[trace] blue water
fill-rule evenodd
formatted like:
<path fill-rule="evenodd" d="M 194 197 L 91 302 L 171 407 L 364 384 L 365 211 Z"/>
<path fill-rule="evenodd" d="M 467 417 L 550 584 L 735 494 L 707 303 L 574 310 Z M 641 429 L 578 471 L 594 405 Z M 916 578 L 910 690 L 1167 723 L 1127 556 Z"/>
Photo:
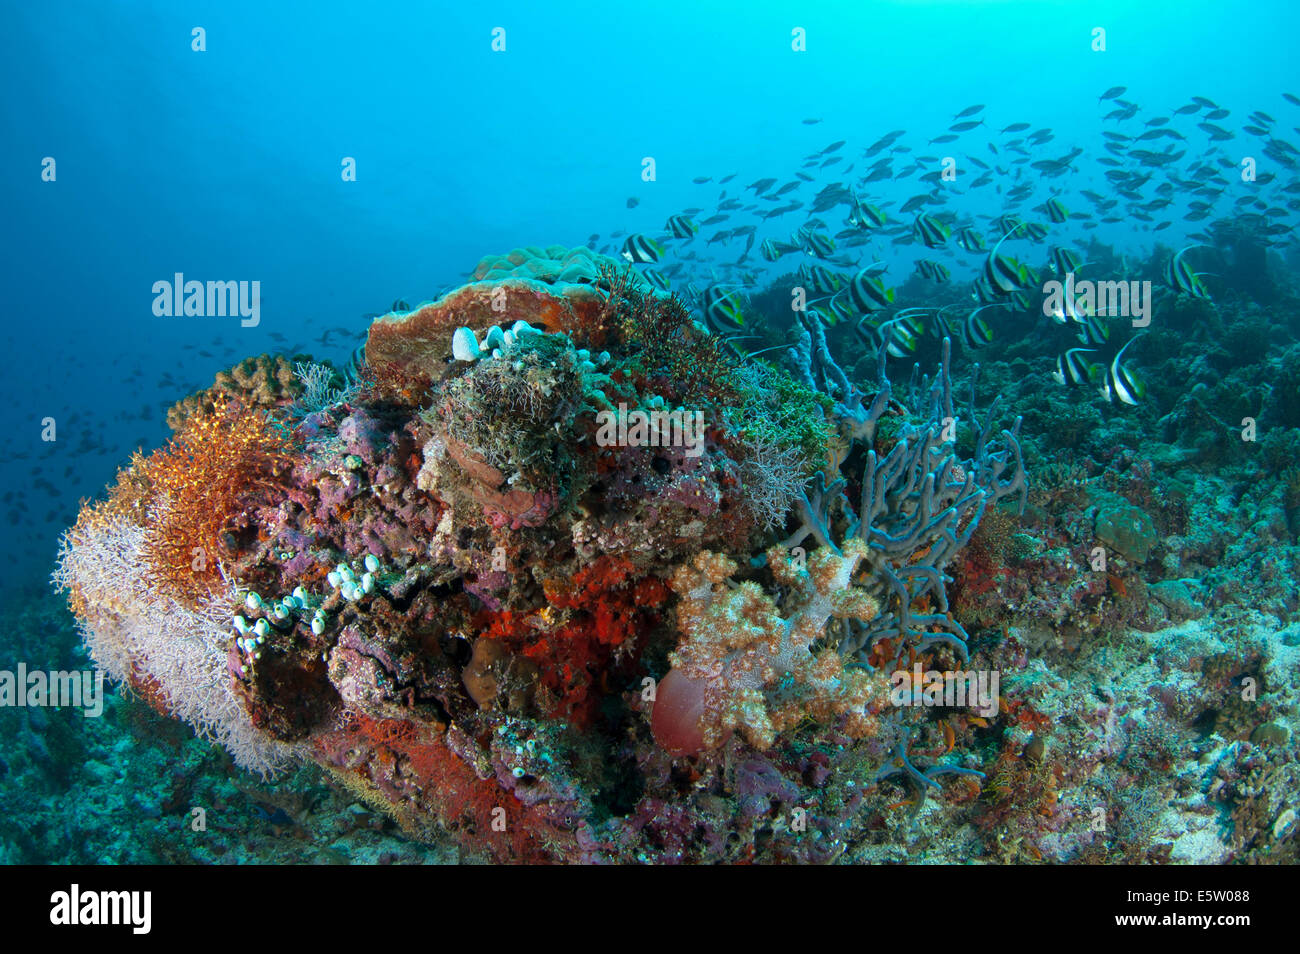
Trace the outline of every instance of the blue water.
<path fill-rule="evenodd" d="M 299 345 L 340 362 L 365 333 L 363 314 L 385 311 L 394 299 L 423 300 L 462 280 L 481 256 L 528 243 L 582 245 L 591 233 L 659 232 L 668 216 L 688 207 L 714 208 L 722 175 L 736 173 L 728 194 L 765 175 L 787 180 L 802 158 L 844 138 L 846 162 L 888 130 L 903 129 L 914 155 L 949 153 L 924 145 L 969 104 L 986 104 L 987 124 L 941 150 L 982 156 L 992 132 L 1019 120 L 1055 131 L 1036 159 L 1085 148 L 1078 175 L 1043 183 L 1078 190 L 1101 182 L 1102 91 L 1120 84 L 1143 111 L 1127 129 L 1202 95 L 1233 112 L 1224 125 L 1236 131 L 1252 109 L 1271 114 L 1279 137 L 1293 136 L 1300 112 L 1279 95 L 1300 88 L 1290 64 L 1300 9 L 1285 0 L 1242 8 L 1215 2 L 1033 2 L 533 4 L 319 4 L 289 10 L 256 3 L 26 5 L 7 11 L 0 67 L 3 72 L 4 318 L 0 341 L 11 364 L 2 384 L 9 438 L 0 483 L 16 495 L 0 509 L 5 548 L 34 579 L 47 573 L 58 530 L 73 518 L 78 498 L 95 495 L 134 446 L 155 447 L 167 437 L 162 411 L 242 356 Z M 260 326 L 242 329 L 234 319 L 155 318 L 151 285 L 180 271 L 193 279 L 260 280 L 263 306 Z M 1123 249 L 1150 250 L 1155 240 L 1143 229 L 1117 225 L 1096 234 Z M 900 202 L 924 189 L 906 180 L 871 184 L 869 199 Z M 945 207 L 964 214 L 1003 211 L 987 189 Z M 757 238 L 787 238 L 803 212 L 761 225 Z M 1175 117 L 1189 136 L 1187 166 L 1206 143 L 1190 117 Z M 59 424 L 55 444 L 40 441 L 46 416 Z M 1092 28 L 1107 30 L 1105 53 L 1090 49 Z M 57 181 L 41 181 L 43 157 L 57 161 Z M 790 49 L 794 27 L 806 29 L 806 52 Z M 356 182 L 341 179 L 343 157 L 356 159 Z M 206 52 L 190 49 L 195 26 L 206 30 Z M 806 198 L 843 167 L 820 170 Z M 656 160 L 656 182 L 640 178 L 646 156 Z M 346 328 L 324 347 L 314 340 L 329 327 Z M 497 26 L 506 29 L 504 53 L 490 48 Z M 1167 241 L 1190 229 L 1176 217 Z M 1244 153 L 1249 136 L 1227 144 Z"/>

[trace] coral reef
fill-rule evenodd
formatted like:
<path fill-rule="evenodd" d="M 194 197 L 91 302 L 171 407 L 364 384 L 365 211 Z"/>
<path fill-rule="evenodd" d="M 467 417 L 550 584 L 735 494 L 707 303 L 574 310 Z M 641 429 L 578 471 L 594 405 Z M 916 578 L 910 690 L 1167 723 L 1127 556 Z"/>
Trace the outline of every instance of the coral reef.
<path fill-rule="evenodd" d="M 979 774 L 944 762 L 917 771 L 907 748 L 919 717 L 889 704 L 889 677 L 897 665 L 940 650 L 966 657 L 964 632 L 948 611 L 942 566 L 968 541 L 987 502 L 1024 489 L 1013 431 L 998 451 L 980 426 L 973 458 L 956 460 L 947 359 L 922 394 L 930 413 L 914 421 L 881 373 L 872 399 L 847 380 L 820 335 L 805 335 L 787 370 L 747 360 L 693 320 L 685 305 L 588 251 L 526 249 L 480 263 L 474 282 L 410 312 L 377 318 L 366 342 L 366 380 L 347 388 L 327 365 L 255 363 L 188 406 L 172 445 L 126 467 L 106 501 L 88 506 L 65 538 L 56 583 L 67 592 L 91 653 L 112 676 L 231 750 L 240 764 L 267 771 L 287 757 L 314 759 L 346 789 L 423 839 L 448 829 L 470 848 L 504 860 L 651 859 L 654 846 L 675 845 L 676 859 L 721 860 L 759 851 L 751 824 L 737 845 L 727 833 L 737 820 L 700 807 L 734 790 L 795 791 L 791 758 L 809 746 L 880 746 L 930 787 L 936 774 Z M 683 840 L 670 829 L 701 816 L 710 832 Z M 683 789 L 673 760 L 714 781 Z"/>
<path fill-rule="evenodd" d="M 750 358 L 706 330 L 683 304 L 596 255 L 548 247 L 483 260 L 470 285 L 370 327 L 365 379 L 347 382 L 324 364 L 263 362 L 187 407 L 170 446 L 133 460 L 65 535 L 57 573 L 86 649 L 102 669 L 157 711 L 178 717 L 252 771 L 324 772 L 314 802 L 355 801 L 346 818 L 388 818 L 407 835 L 465 860 L 620 862 L 809 862 L 970 858 L 1038 862 L 1284 860 L 1294 855 L 1295 637 L 1274 622 L 1296 612 L 1295 475 L 1283 465 L 1285 433 L 1272 426 L 1242 467 L 1274 478 L 1227 493 L 1198 469 L 1233 448 L 1204 436 L 1226 412 L 1203 393 L 1211 418 L 1143 455 L 1127 449 L 1132 420 L 1035 399 L 1037 380 L 1004 364 L 969 369 L 969 407 L 955 408 L 949 344 L 939 342 L 935 374 L 891 384 L 883 352 L 862 358 L 863 381 L 845 371 L 819 323 L 802 324 L 779 361 Z M 985 706 L 952 702 L 927 682 L 933 673 L 1002 676 Z M 281 788 L 266 817 L 324 833 L 332 824 Z M 1000 398 L 977 414 L 977 395 L 991 385 L 1038 426 L 995 430 Z M 202 765 L 226 758 L 185 741 L 193 766 L 179 788 L 197 791 Z M 9 852 L 39 850 L 11 832 Z"/>

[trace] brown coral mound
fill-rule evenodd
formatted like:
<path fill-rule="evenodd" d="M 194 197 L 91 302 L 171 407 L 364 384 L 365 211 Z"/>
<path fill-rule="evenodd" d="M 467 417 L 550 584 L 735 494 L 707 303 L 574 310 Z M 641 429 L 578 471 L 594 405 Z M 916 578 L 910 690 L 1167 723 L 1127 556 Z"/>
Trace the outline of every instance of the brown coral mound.
<path fill-rule="evenodd" d="M 285 440 L 264 414 L 227 401 L 218 395 L 211 410 L 200 409 L 190 416 L 169 446 L 135 465 L 161 504 L 159 518 L 148 526 L 144 554 L 161 582 L 174 596 L 193 602 L 214 591 L 221 580 L 218 555 L 230 555 L 241 548 L 241 538 L 252 530 L 245 522 L 249 510 L 285 475 L 293 463 Z"/>
<path fill-rule="evenodd" d="M 228 370 L 217 372 L 212 387 L 193 393 L 167 410 L 166 421 L 173 431 L 181 431 L 190 416 L 201 410 L 211 413 L 221 400 L 235 400 L 246 407 L 268 410 L 295 400 L 303 394 L 304 386 L 294 373 L 294 362 L 282 355 L 262 355 L 246 358 Z"/>

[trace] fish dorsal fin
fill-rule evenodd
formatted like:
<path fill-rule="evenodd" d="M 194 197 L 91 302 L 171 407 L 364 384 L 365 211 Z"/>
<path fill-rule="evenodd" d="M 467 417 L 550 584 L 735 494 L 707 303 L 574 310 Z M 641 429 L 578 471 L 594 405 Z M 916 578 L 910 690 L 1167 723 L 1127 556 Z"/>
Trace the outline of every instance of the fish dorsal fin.
<path fill-rule="evenodd" d="M 990 252 L 990 257 L 995 257 L 1002 243 L 1016 232 L 1023 228 L 1024 223 L 1022 222 L 1015 225 L 1003 234 Z"/>

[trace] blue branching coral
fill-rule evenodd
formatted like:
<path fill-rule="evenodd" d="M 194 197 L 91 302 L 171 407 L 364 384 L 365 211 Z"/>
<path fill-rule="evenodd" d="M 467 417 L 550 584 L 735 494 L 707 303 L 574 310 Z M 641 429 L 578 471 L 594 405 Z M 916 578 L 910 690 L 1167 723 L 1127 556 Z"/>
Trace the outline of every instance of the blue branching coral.
<path fill-rule="evenodd" d="M 956 427 L 949 370 L 950 342 L 944 339 L 940 369 L 927 386 L 928 414 L 919 424 L 905 419 L 894 431 L 892 448 L 878 447 L 877 435 L 885 415 L 903 413 L 891 405 L 892 387 L 885 371 L 885 352 L 879 353 L 876 393 L 868 406 L 864 392 L 851 383 L 829 352 L 821 326 L 813 322 L 789 354 L 805 382 L 826 392 L 834 401 L 833 417 L 848 446 L 843 461 L 853 461 L 852 449 L 857 447 L 860 466 L 856 508 L 847 493 L 848 477 L 839 476 L 828 485 L 821 475 L 795 502 L 802 523 L 783 545 L 797 547 L 811 537 L 820 545 L 840 551 L 834 540 L 860 539 L 868 543 L 864 588 L 879 599 L 883 611 L 868 624 L 846 621 L 839 644 L 842 652 L 865 659 L 880 639 L 897 640 L 898 657 L 908 646 L 922 652 L 942 641 L 966 659 L 967 633 L 949 611 L 943 567 L 970 540 L 987 506 L 1018 493 L 1022 512 L 1028 493 L 1017 435 L 1020 422 L 1001 432 L 1002 443 L 995 447 L 989 440 L 993 410 L 981 426 L 974 411 L 974 381 L 970 413 L 978 434 L 973 458 L 960 462 L 954 449 Z M 937 612 L 916 613 L 913 607 L 928 595 Z"/>

